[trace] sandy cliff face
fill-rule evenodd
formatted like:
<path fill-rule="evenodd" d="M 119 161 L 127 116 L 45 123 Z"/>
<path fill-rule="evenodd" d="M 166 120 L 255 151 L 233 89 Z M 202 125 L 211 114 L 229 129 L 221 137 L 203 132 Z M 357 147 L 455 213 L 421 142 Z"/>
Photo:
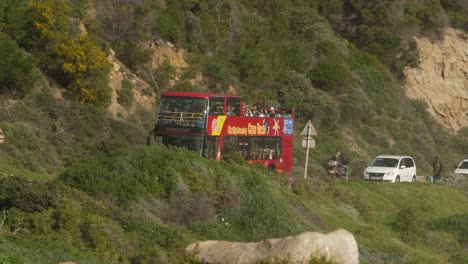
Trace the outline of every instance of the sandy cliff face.
<path fill-rule="evenodd" d="M 429 111 L 439 123 L 456 131 L 463 127 L 468 127 L 468 35 L 460 31 L 449 28 L 445 32 L 443 40 L 432 41 L 426 38 L 416 38 L 420 54 L 421 62 L 418 68 L 405 70 L 406 79 L 405 84 L 407 97 L 421 100 L 427 103 L 429 107 Z"/>
<path fill-rule="evenodd" d="M 149 84 L 135 75 L 120 62 L 115 56 L 114 52 L 111 51 L 108 59 L 112 66 L 112 68 L 109 77 L 109 85 L 112 91 L 111 98 L 111 102 L 107 110 L 115 117 L 121 116 L 126 117 L 130 114 L 136 111 L 139 106 L 149 111 L 154 111 L 155 107 L 155 103 L 154 94 Z M 122 80 L 126 79 L 132 83 L 133 99 L 132 107 L 128 109 L 124 108 L 117 102 L 118 92 L 122 87 Z"/>
<path fill-rule="evenodd" d="M 155 97 L 156 95 L 148 83 L 132 72 L 126 67 L 116 58 L 115 53 L 111 51 L 108 59 L 112 66 L 112 67 L 109 77 L 109 85 L 112 90 L 111 104 L 107 110 L 115 117 L 119 116 L 126 117 L 137 110 L 139 106 L 149 111 L 155 111 Z M 178 79 L 180 74 L 183 69 L 189 66 L 185 60 L 185 51 L 181 49 L 176 49 L 170 42 L 152 42 L 146 44 L 150 54 L 149 67 L 148 71 L 154 71 L 166 62 L 175 69 L 175 73 L 174 80 L 169 81 L 173 83 Z M 121 83 L 123 79 L 130 81 L 133 87 L 133 105 L 128 109 L 122 107 L 118 102 L 118 92 L 122 87 Z"/>

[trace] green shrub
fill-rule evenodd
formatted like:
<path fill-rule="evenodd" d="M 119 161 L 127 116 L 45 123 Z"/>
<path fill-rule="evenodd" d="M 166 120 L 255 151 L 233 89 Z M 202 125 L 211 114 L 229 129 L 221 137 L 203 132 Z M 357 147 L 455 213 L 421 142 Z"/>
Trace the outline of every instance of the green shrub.
<path fill-rule="evenodd" d="M 468 225 L 467 227 L 466 222 L 468 219 L 468 215 L 466 214 L 460 214 L 458 215 L 454 215 L 448 218 L 444 219 L 442 219 L 434 223 L 432 223 L 431 228 L 435 229 L 436 230 L 442 230 L 454 234 L 455 236 L 458 240 L 461 245 L 466 245 L 468 242 Z"/>
<path fill-rule="evenodd" d="M 0 253 L 0 264 L 21 264 L 22 262 L 16 258 L 11 257 L 7 255 L 4 254 L 6 253 Z"/>
<path fill-rule="evenodd" d="M 113 156 L 99 156 L 82 160 L 74 164 L 60 176 L 61 181 L 68 185 L 83 190 L 91 195 L 100 196 L 112 196 L 123 202 L 141 197 L 143 198 L 152 195 L 166 199 L 172 197 L 180 177 L 181 171 L 177 171 L 173 166 L 166 166 L 172 161 L 169 159 L 160 159 L 159 157 L 161 150 L 144 148 L 139 148 L 126 155 L 118 150 Z M 177 158 L 173 154 L 171 158 Z"/>
<path fill-rule="evenodd" d="M 408 208 L 402 208 L 398 214 L 393 222 L 392 227 L 395 231 L 399 233 L 403 241 L 407 242 L 414 243 L 420 242 L 424 233 L 424 229 L 420 219 L 418 219 L 414 209 Z"/>
<path fill-rule="evenodd" d="M 4 0 L 0 5 L 0 32 L 3 32 L 12 39 L 20 43 L 25 39 L 26 33 L 25 25 L 28 23 L 28 18 L 26 14 L 27 4 L 27 0 Z"/>
<path fill-rule="evenodd" d="M 0 73 L 0 94 L 19 98 L 23 97 L 33 88 L 35 83 L 39 80 L 39 75 L 35 67 L 35 59 L 30 56 L 27 56 L 24 51 L 22 51 L 14 41 L 0 32 L 0 58 L 1 56 L 0 65 L 1 70 Z"/>
<path fill-rule="evenodd" d="M 301 119 L 312 119 L 314 123 L 317 127 L 332 128 L 336 127 L 339 117 L 339 113 L 335 102 L 330 99 L 324 92 L 314 88 L 306 77 L 302 74 L 295 72 L 288 72 L 288 74 L 281 79 L 280 83 L 276 89 L 277 93 L 278 101 L 284 109 L 294 109 L 296 118 Z"/>
<path fill-rule="evenodd" d="M 468 256 L 465 254 L 459 253 L 461 254 L 457 254 L 451 255 L 449 259 L 450 263 L 456 264 L 460 264 L 467 263 L 468 261 Z"/>
<path fill-rule="evenodd" d="M 22 177 L 14 176 L 15 177 L 0 178 L 0 209 L 16 208 L 25 212 L 40 212 L 52 206 L 55 202 L 53 193 L 50 193 L 46 184 L 35 181 L 29 181 Z"/>
<path fill-rule="evenodd" d="M 350 71 L 344 66 L 342 62 L 334 61 L 323 61 L 316 65 L 312 70 L 309 75 L 309 77 L 314 85 L 323 90 L 329 92 L 337 94 L 343 93 L 348 85 L 353 81 L 351 75 Z"/>
<path fill-rule="evenodd" d="M 143 48 L 135 43 L 131 42 L 126 42 L 121 40 L 113 44 L 113 48 L 115 48 L 116 52 L 116 57 L 126 66 L 134 71 L 138 71 L 139 70 L 144 69 L 146 63 L 148 63 L 151 57 L 148 49 Z"/>
<path fill-rule="evenodd" d="M 42 1 L 28 1 L 27 5 L 26 16 L 28 20 L 27 24 L 25 24 L 26 37 L 22 40 L 22 45 L 27 51 L 32 51 L 41 57 L 41 67 L 48 69 L 51 65 L 46 64 L 54 60 L 49 57 L 52 53 L 53 48 L 57 42 L 61 41 L 65 35 L 67 35 L 70 24 L 68 16 L 70 10 L 69 1 L 49 0 L 44 0 Z"/>
<path fill-rule="evenodd" d="M 185 34 L 184 27 L 180 25 L 183 23 L 180 15 L 171 14 L 170 12 L 175 12 L 178 10 L 169 8 L 167 10 L 159 15 L 156 22 L 157 27 L 156 30 L 161 37 L 162 38 L 167 40 L 178 45 L 184 43 L 183 38 L 184 40 Z"/>
<path fill-rule="evenodd" d="M 111 263 L 117 263 L 126 258 L 127 251 L 123 250 L 127 246 L 125 242 L 119 239 L 124 238 L 123 231 L 118 224 L 108 219 L 95 215 L 87 215 L 84 219 L 83 223 L 80 225 L 81 237 L 85 245 L 93 251 L 95 251 L 103 261 Z"/>
<path fill-rule="evenodd" d="M 222 56 L 214 56 L 210 58 L 204 64 L 203 71 L 203 75 L 210 79 L 210 85 L 213 91 L 218 91 L 221 89 L 217 88 L 216 89 L 217 85 L 226 86 L 226 82 L 231 78 L 231 73 L 229 67 L 224 62 Z"/>
<path fill-rule="evenodd" d="M 118 97 L 117 99 L 118 103 L 125 107 L 129 107 L 132 105 L 133 99 L 133 90 L 132 92 L 133 87 L 131 82 L 129 80 L 125 79 L 121 81 L 121 88 L 122 89 L 118 90 Z"/>
<path fill-rule="evenodd" d="M 171 89 L 171 91 L 180 91 L 191 92 L 189 91 L 196 92 L 200 92 L 200 88 L 188 81 L 183 81 L 174 85 Z"/>

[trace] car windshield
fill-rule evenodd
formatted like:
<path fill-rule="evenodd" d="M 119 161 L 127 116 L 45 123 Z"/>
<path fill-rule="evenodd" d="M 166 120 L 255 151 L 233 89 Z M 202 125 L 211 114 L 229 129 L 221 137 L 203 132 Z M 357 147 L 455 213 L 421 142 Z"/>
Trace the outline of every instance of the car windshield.
<path fill-rule="evenodd" d="M 399 160 L 400 159 L 390 158 L 378 158 L 376 159 L 375 159 L 371 165 L 371 166 L 376 167 L 397 167 Z"/>
<path fill-rule="evenodd" d="M 468 169 L 468 161 L 465 161 L 461 163 L 458 168 L 461 169 Z"/>

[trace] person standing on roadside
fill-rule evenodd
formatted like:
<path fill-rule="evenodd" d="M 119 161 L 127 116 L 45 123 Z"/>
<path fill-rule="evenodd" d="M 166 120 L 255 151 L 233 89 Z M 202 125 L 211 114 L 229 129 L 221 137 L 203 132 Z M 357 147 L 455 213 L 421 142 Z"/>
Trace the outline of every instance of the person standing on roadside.
<path fill-rule="evenodd" d="M 433 176 L 432 183 L 436 183 L 440 178 L 442 170 L 442 165 L 438 156 L 435 156 L 433 166 Z"/>

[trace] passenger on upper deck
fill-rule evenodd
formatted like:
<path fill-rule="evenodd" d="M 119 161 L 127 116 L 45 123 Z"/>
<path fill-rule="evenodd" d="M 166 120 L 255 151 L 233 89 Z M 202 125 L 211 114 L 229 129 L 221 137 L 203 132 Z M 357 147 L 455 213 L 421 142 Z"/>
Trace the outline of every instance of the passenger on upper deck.
<path fill-rule="evenodd" d="M 232 116 L 238 116 L 240 114 L 237 108 L 235 107 L 237 106 L 232 106 L 227 113 L 227 115 Z"/>
<path fill-rule="evenodd" d="M 245 111 L 244 110 L 245 114 L 243 114 L 247 117 L 252 117 L 254 116 L 252 111 L 250 107 L 247 107 Z"/>

